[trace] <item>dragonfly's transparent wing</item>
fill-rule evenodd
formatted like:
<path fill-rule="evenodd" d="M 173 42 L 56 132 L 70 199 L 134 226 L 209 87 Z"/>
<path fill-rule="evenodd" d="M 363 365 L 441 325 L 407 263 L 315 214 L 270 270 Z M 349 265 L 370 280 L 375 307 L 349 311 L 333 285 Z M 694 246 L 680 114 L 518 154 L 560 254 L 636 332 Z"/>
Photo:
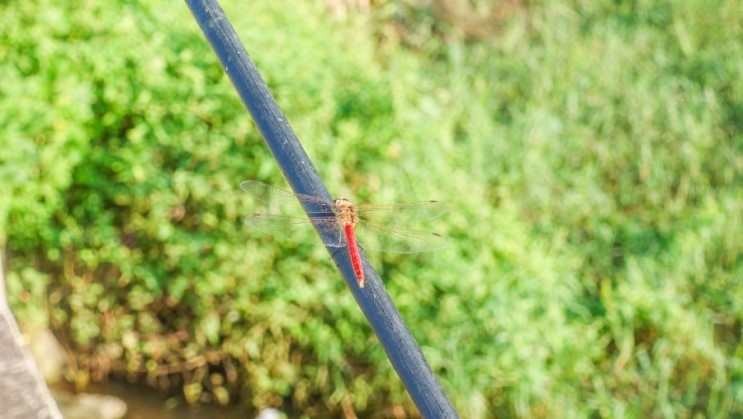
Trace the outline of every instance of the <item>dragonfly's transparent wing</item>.
<path fill-rule="evenodd" d="M 301 210 L 300 203 L 312 213 L 320 217 L 329 216 L 333 214 L 333 202 L 316 197 L 294 193 L 288 190 L 280 188 L 255 180 L 247 180 L 240 183 L 241 189 L 249 194 L 255 199 L 268 205 L 269 212 L 296 214 Z"/>
<path fill-rule="evenodd" d="M 266 204 L 267 212 L 254 214 L 246 218 L 245 223 L 249 226 L 263 232 L 299 242 L 306 242 L 313 239 L 314 235 L 310 220 L 318 227 L 328 246 L 341 247 L 346 245 L 346 241 L 337 223 L 334 202 L 315 197 L 299 194 L 254 180 L 247 180 L 241 183 L 241 189 L 260 202 Z M 367 249 L 398 253 L 412 253 L 438 249 L 446 246 L 446 240 L 438 234 L 418 231 L 384 227 L 383 225 L 400 226 L 407 228 L 414 228 L 417 221 L 431 219 L 443 214 L 447 209 L 446 204 L 439 201 L 423 201 L 390 205 L 368 205 L 355 207 L 360 222 L 356 233 L 362 245 Z M 298 203 L 308 210 L 310 219 L 305 218 Z"/>
<path fill-rule="evenodd" d="M 359 217 L 364 220 L 368 220 L 376 224 L 383 224 L 393 226 L 407 226 L 417 221 L 433 219 L 445 213 L 448 209 L 445 202 L 431 200 L 433 201 L 425 201 L 395 204 L 389 205 L 361 205 L 356 207 L 356 211 Z"/>
<path fill-rule="evenodd" d="M 290 241 L 300 243 L 310 243 L 317 240 L 318 236 L 308 218 L 299 218 L 261 213 L 254 213 L 245 218 L 245 224 L 250 227 L 262 232 L 289 240 Z M 344 247 L 346 242 L 343 235 L 339 233 L 333 233 L 340 230 L 335 228 L 336 223 L 335 218 L 315 218 L 315 223 L 329 233 L 325 234 L 326 238 L 326 245 L 333 247 Z"/>
<path fill-rule="evenodd" d="M 436 233 L 408 230 L 394 229 L 375 224 L 361 223 L 355 231 L 357 238 L 363 248 L 367 250 L 374 250 L 393 253 L 413 253 L 437 250 L 447 246 L 447 242 L 445 238 Z"/>
<path fill-rule="evenodd" d="M 295 200 L 294 194 L 287 190 L 270 185 L 259 181 L 251 180 L 248 180 L 241 182 L 240 186 L 242 190 L 248 193 L 256 199 L 263 202 L 268 203 L 274 200 L 280 200 L 284 199 Z"/>
<path fill-rule="evenodd" d="M 255 199 L 265 204 L 267 212 L 258 212 L 253 214 L 245 219 L 246 225 L 260 231 L 297 242 L 310 242 L 316 239 L 317 234 L 313 232 L 311 221 L 315 224 L 327 245 L 333 247 L 345 246 L 345 239 L 337 226 L 333 203 L 323 199 L 306 195 L 296 194 L 284 189 L 253 180 L 246 180 L 241 183 L 241 189 L 249 194 Z M 303 213 L 301 203 L 309 213 L 309 218 Z"/>

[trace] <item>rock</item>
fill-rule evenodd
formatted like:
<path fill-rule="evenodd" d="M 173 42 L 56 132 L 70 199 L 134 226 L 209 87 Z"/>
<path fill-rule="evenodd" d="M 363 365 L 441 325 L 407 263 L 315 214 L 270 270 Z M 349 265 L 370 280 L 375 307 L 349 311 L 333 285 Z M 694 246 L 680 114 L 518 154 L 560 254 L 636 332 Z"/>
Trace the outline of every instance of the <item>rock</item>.
<path fill-rule="evenodd" d="M 56 383 L 61 379 L 62 373 L 65 363 L 63 349 L 49 329 L 37 329 L 28 333 L 29 349 L 42 375 L 47 383 Z"/>
<path fill-rule="evenodd" d="M 0 401 L 0 416 L 5 419 L 40 418 L 61 419 L 62 417 L 26 347 L 15 320 L 5 301 L 2 253 L 0 251 L 0 349 Z"/>
<path fill-rule="evenodd" d="M 55 393 L 54 396 L 65 419 L 87 419 L 91 418 L 108 419 L 119 419 L 123 418 L 127 410 L 127 406 L 124 401 L 116 397 L 108 395 L 83 393 L 75 395 L 64 393 Z"/>
<path fill-rule="evenodd" d="M 256 419 L 281 419 L 285 417 L 279 410 L 271 408 L 267 408 L 262 410 L 261 410 L 257 416 L 256 415 Z"/>

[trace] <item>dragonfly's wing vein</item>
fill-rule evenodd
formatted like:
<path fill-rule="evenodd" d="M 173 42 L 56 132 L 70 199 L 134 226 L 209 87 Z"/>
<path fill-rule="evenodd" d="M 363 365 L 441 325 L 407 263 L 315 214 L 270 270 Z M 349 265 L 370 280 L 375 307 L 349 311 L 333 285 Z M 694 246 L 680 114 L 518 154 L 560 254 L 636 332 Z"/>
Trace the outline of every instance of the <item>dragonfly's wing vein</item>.
<path fill-rule="evenodd" d="M 360 243 L 366 249 L 394 253 L 415 253 L 436 250 L 446 247 L 447 243 L 446 239 L 442 236 L 436 233 L 408 230 L 395 229 L 389 228 L 379 225 L 364 223 L 360 228 L 356 229 L 356 235 Z"/>
<path fill-rule="evenodd" d="M 307 243 L 317 240 L 317 235 L 309 219 L 262 213 L 255 213 L 245 218 L 245 224 L 250 227 L 261 232 L 301 243 Z M 337 230 L 335 227 L 335 218 L 325 217 L 313 219 L 316 224 L 326 231 L 326 245 L 333 247 L 340 247 L 345 245 L 345 241 L 342 235 L 333 232 Z"/>
<path fill-rule="evenodd" d="M 448 209 L 446 203 L 439 201 L 422 201 L 387 205 L 361 205 L 357 207 L 357 212 L 362 219 L 367 219 L 372 220 L 376 223 L 380 223 L 392 225 L 407 225 L 411 222 L 433 219 L 445 213 Z"/>
<path fill-rule="evenodd" d="M 251 180 L 248 180 L 241 182 L 240 186 L 242 190 L 248 193 L 256 199 L 267 203 L 275 199 L 295 199 L 293 194 L 289 191 L 259 181 Z"/>
<path fill-rule="evenodd" d="M 267 204 L 271 207 L 276 207 L 295 212 L 300 210 L 300 202 L 311 212 L 333 214 L 333 202 L 317 197 L 300 194 L 296 194 L 288 190 L 273 186 L 259 181 L 251 180 L 247 180 L 240 183 L 240 188 L 257 200 Z"/>

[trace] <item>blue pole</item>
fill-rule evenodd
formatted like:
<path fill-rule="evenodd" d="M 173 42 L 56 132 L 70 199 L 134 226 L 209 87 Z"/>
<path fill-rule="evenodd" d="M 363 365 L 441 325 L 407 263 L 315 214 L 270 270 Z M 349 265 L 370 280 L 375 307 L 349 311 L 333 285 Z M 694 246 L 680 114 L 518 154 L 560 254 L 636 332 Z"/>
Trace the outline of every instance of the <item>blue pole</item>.
<path fill-rule="evenodd" d="M 332 198 L 278 106 L 218 3 L 214 0 L 185 0 L 259 129 L 288 182 L 295 192 L 327 199 Z M 363 289 L 358 287 L 348 252 L 326 247 L 383 347 L 388 357 L 424 418 L 458 418 L 457 413 L 423 356 L 418 346 L 386 291 L 378 275 L 362 251 L 362 260 L 367 282 Z"/>

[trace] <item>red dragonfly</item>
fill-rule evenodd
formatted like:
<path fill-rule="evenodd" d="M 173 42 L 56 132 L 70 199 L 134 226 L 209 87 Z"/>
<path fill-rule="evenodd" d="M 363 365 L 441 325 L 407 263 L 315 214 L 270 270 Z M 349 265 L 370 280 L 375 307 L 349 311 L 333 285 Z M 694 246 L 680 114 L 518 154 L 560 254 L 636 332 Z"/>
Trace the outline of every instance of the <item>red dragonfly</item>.
<path fill-rule="evenodd" d="M 240 188 L 257 200 L 269 205 L 269 213 L 254 213 L 244 219 L 247 225 L 260 231 L 292 240 L 301 241 L 311 240 L 313 223 L 325 238 L 325 244 L 330 247 L 347 248 L 359 287 L 363 289 L 365 278 L 358 245 L 357 237 L 365 249 L 396 253 L 414 253 L 439 249 L 446 246 L 446 240 L 440 235 L 435 233 L 388 227 L 379 223 L 368 222 L 367 218 L 397 224 L 406 224 L 414 221 L 432 219 L 446 212 L 446 205 L 439 201 L 427 201 L 386 205 L 365 205 L 355 206 L 345 199 L 328 200 L 312 196 L 298 194 L 254 180 L 246 180 L 241 183 Z M 302 204 L 309 215 L 309 219 L 300 215 L 292 216 L 285 213 L 298 214 L 298 203 Z"/>

